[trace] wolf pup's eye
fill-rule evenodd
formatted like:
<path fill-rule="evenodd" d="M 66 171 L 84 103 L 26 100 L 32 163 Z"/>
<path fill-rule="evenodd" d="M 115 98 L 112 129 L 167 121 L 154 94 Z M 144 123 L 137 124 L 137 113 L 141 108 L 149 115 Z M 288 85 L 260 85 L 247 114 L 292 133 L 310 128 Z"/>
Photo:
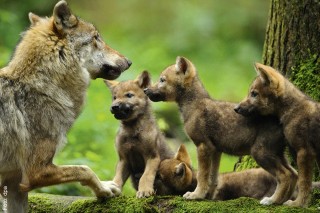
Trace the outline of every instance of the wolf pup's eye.
<path fill-rule="evenodd" d="M 128 98 L 131 98 L 135 95 L 131 93 L 127 93 L 125 96 Z"/>
<path fill-rule="evenodd" d="M 251 91 L 250 96 L 254 98 L 258 96 L 258 93 L 254 91 Z"/>

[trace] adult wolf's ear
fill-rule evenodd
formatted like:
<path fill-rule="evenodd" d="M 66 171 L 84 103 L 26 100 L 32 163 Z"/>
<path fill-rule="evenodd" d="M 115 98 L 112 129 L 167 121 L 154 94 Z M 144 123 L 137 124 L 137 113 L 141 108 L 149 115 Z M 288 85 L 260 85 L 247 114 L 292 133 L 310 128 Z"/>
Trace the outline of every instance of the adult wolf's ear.
<path fill-rule="evenodd" d="M 174 158 L 181 161 L 185 163 L 189 166 L 191 167 L 191 160 L 186 148 L 184 144 L 181 144 Z"/>
<path fill-rule="evenodd" d="M 113 88 L 118 84 L 120 83 L 117 81 L 103 80 L 104 82 L 111 91 L 112 91 Z"/>
<path fill-rule="evenodd" d="M 176 72 L 180 73 L 179 72 L 184 74 L 185 76 L 185 83 L 190 83 L 193 78 L 195 77 L 196 73 L 195 66 L 186 58 L 179 56 L 176 58 L 176 62 L 175 66 Z"/>
<path fill-rule="evenodd" d="M 255 63 L 255 67 L 256 71 L 260 77 L 263 82 L 275 91 L 276 91 L 277 95 L 281 95 L 284 90 L 284 77 L 277 71 L 273 68 L 269 66 L 264 65 L 259 63 Z"/>
<path fill-rule="evenodd" d="M 31 25 L 31 26 L 35 26 L 42 18 L 35 14 L 31 12 L 28 13 L 30 14 L 28 14 Z"/>
<path fill-rule="evenodd" d="M 71 11 L 68 6 L 66 1 L 62 0 L 63 1 L 59 1 L 55 6 L 53 12 L 53 16 L 54 24 L 58 31 L 62 33 L 63 33 L 63 31 L 69 28 L 73 27 L 78 23 L 78 19 L 71 13 Z"/>
<path fill-rule="evenodd" d="M 139 86 L 140 88 L 144 89 L 150 86 L 151 84 L 151 78 L 149 72 L 145 70 L 146 71 L 144 71 L 137 77 L 135 81 Z"/>

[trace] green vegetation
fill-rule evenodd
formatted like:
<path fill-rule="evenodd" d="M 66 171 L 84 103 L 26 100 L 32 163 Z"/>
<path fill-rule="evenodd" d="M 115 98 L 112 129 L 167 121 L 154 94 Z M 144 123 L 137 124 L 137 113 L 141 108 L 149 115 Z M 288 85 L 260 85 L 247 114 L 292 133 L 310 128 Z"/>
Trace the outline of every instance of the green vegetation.
<path fill-rule="evenodd" d="M 105 200 L 97 200 L 93 198 L 81 198 L 75 199 L 74 197 L 70 198 L 64 196 L 62 197 L 42 194 L 30 195 L 29 201 L 30 207 L 30 212 L 37 213 L 51 212 L 51 206 L 55 206 L 59 207 L 53 211 L 58 213 L 62 212 L 75 213 L 81 212 L 85 213 L 98 212 L 102 213 L 107 212 L 148 212 L 152 213 L 157 212 L 169 212 L 173 213 L 196 212 L 241 212 L 245 213 L 249 212 L 270 213 L 280 212 L 284 213 L 305 212 L 318 212 L 317 206 L 313 206 L 304 209 L 300 208 L 296 208 L 279 205 L 266 206 L 260 205 L 258 200 L 250 198 L 242 198 L 226 201 L 212 201 L 208 200 L 196 201 L 186 201 L 184 198 L 176 196 L 172 196 L 152 197 L 144 199 L 138 199 L 131 196 L 122 196 Z M 62 201 L 63 198 L 67 200 Z"/>
<path fill-rule="evenodd" d="M 133 61 L 132 67 L 121 76 L 119 80 L 133 79 L 143 70 L 147 69 L 151 72 L 153 80 L 156 81 L 162 69 L 175 62 L 176 56 L 181 55 L 186 57 L 193 61 L 197 68 L 204 85 L 213 98 L 237 102 L 246 95 L 248 87 L 255 74 L 252 65 L 254 61 L 260 61 L 268 11 L 268 1 L 240 0 L 221 1 L 217 0 L 197 1 L 153 1 L 143 0 L 109 1 L 99 0 L 94 1 L 76 0 L 67 0 L 74 13 L 84 19 L 94 23 L 98 28 L 106 43 L 126 56 Z M 68 143 L 55 159 L 55 164 L 85 164 L 91 167 L 102 180 L 109 180 L 113 178 L 117 157 L 114 146 L 114 140 L 118 125 L 118 121 L 110 114 L 111 95 L 101 79 L 92 82 L 88 91 L 87 103 L 83 112 L 72 128 L 68 135 Z M 29 27 L 28 12 L 32 11 L 40 16 L 50 16 L 55 1 L 38 1 L 34 0 L 18 1 L 2 0 L 0 14 L 0 66 L 6 66 L 22 31 Z M 181 127 L 177 108 L 173 104 L 163 103 L 154 103 L 153 106 L 160 121 L 160 126 L 165 130 L 167 135 L 177 137 L 180 142 L 186 143 L 195 167 L 197 163 L 195 146 L 185 136 Z M 37 191 L 42 192 L 69 195 L 91 195 L 90 191 L 79 184 L 65 184 L 56 186 L 43 188 Z M 232 171 L 237 158 L 224 155 L 220 171 Z M 129 195 L 135 195 L 129 180 L 122 194 Z M 177 149 L 178 145 L 174 140 L 168 140 L 173 149 Z"/>

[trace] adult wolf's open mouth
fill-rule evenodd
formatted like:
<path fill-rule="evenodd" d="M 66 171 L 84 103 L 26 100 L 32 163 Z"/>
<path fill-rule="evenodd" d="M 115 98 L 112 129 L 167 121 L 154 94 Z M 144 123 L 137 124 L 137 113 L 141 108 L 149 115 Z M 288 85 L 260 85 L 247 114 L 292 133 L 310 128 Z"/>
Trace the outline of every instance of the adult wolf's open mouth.
<path fill-rule="evenodd" d="M 121 73 L 121 69 L 117 67 L 112 66 L 105 64 L 99 71 L 97 75 L 96 74 L 96 78 L 101 78 L 109 80 L 113 80 L 119 77 Z"/>

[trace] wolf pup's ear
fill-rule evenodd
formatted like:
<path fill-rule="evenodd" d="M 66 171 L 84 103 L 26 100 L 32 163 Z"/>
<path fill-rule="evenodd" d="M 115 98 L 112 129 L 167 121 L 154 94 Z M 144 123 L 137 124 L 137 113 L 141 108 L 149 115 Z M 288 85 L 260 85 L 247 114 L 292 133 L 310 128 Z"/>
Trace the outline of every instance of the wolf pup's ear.
<path fill-rule="evenodd" d="M 35 14 L 31 12 L 28 13 L 30 14 L 28 14 L 31 25 L 31 26 L 35 26 L 42 18 Z"/>
<path fill-rule="evenodd" d="M 175 175 L 180 176 L 184 176 L 186 172 L 186 167 L 185 163 L 181 162 L 183 163 L 181 163 L 176 166 L 175 167 Z"/>
<path fill-rule="evenodd" d="M 151 84 L 151 78 L 149 72 L 145 70 L 146 71 L 144 71 L 139 75 L 135 81 L 137 82 L 140 88 L 144 89 L 150 86 Z"/>
<path fill-rule="evenodd" d="M 118 84 L 120 83 L 116 81 L 104 80 L 103 79 L 104 82 L 111 91 L 117 84 Z"/>
<path fill-rule="evenodd" d="M 270 88 L 273 88 L 279 94 L 283 92 L 284 88 L 284 77 L 273 68 L 269 66 L 264 65 L 259 63 L 255 63 L 255 67 L 256 71 L 260 77 L 261 79 L 265 84 L 270 86 Z"/>
<path fill-rule="evenodd" d="M 179 160 L 185 163 L 189 166 L 191 167 L 191 160 L 186 148 L 184 144 L 181 144 L 174 158 L 177 160 Z"/>
<path fill-rule="evenodd" d="M 78 20 L 71 12 L 71 11 L 68 6 L 66 1 L 62 0 L 63 1 L 59 1 L 55 6 L 53 12 L 53 16 L 54 24 L 57 29 L 59 32 L 63 32 L 65 29 L 73 27 L 78 24 Z"/>
<path fill-rule="evenodd" d="M 175 69 L 179 74 L 179 72 L 184 74 L 185 76 L 185 83 L 190 83 L 195 76 L 196 74 L 196 70 L 194 65 L 187 59 L 183 57 L 179 56 L 176 59 Z"/>

